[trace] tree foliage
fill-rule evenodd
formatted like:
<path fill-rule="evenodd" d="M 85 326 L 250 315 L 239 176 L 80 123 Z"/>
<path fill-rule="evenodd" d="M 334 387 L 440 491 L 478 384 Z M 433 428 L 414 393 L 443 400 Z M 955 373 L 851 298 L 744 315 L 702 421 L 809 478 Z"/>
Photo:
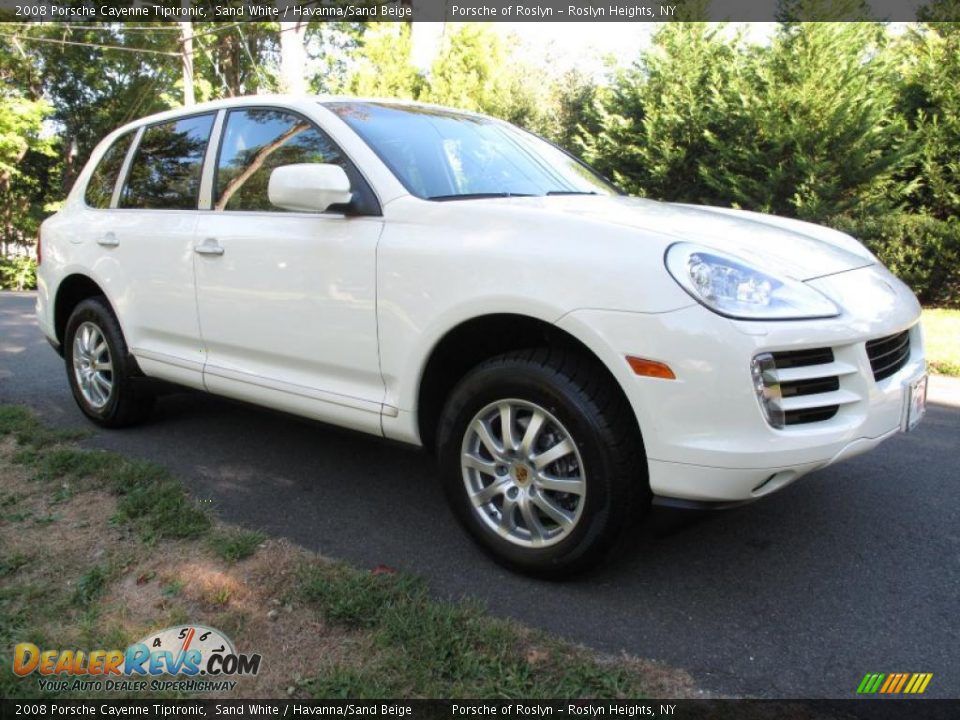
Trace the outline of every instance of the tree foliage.
<path fill-rule="evenodd" d="M 43 207 L 43 172 L 37 172 L 38 160 L 43 161 L 54 155 L 53 139 L 43 133 L 43 123 L 53 110 L 50 103 L 34 95 L 29 88 L 24 89 L 11 81 L 22 71 L 15 57 L 5 53 L 0 53 L 0 133 L 0 197 L 4 198 L 0 213 L 0 255 L 6 255 L 10 245 L 24 243 L 35 234 Z"/>
<path fill-rule="evenodd" d="M 899 89 L 900 111 L 908 123 L 916 140 L 917 152 L 901 173 L 901 180 L 915 188 L 910 203 L 914 210 L 944 220 L 960 216 L 960 156 L 957 151 L 960 146 L 960 24 L 933 23 L 909 33 L 900 47 L 903 64 L 903 81 Z"/>
<path fill-rule="evenodd" d="M 347 82 L 347 92 L 356 96 L 413 99 L 419 95 L 422 85 L 422 78 L 412 62 L 412 33 L 409 24 L 393 22 L 370 23 L 364 34 L 358 48 L 355 68 Z"/>
<path fill-rule="evenodd" d="M 582 136 L 581 141 L 587 158 L 630 193 L 686 201 L 713 200 L 710 190 L 700 179 L 700 168 L 710 164 L 714 149 L 709 139 L 722 135 L 727 121 L 716 109 L 723 96 L 731 91 L 732 79 L 741 61 L 734 44 L 723 36 L 724 28 L 703 23 L 667 23 L 655 33 L 652 46 L 628 68 L 617 73 L 610 86 L 599 91 L 595 106 L 597 134 Z"/>
<path fill-rule="evenodd" d="M 883 28 L 875 23 L 803 23 L 783 25 L 768 50 L 754 52 L 735 77 L 733 90 L 718 97 L 713 109 L 723 120 L 720 132 L 708 130 L 709 162 L 700 166 L 699 175 L 716 197 L 756 210 L 819 220 L 847 212 L 871 212 L 887 209 L 903 189 L 893 185 L 892 174 L 910 152 L 903 119 L 896 111 L 895 69 L 884 46 Z"/>

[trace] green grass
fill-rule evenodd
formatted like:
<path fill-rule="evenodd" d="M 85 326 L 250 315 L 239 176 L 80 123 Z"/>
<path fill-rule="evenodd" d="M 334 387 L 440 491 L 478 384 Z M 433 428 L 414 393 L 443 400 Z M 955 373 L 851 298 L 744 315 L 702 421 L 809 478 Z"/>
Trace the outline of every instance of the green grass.
<path fill-rule="evenodd" d="M 953 376 L 960 376 L 960 310 L 934 309 L 925 309 L 923 313 L 922 320 L 924 331 L 927 358 L 930 370 L 935 373 Z"/>
<path fill-rule="evenodd" d="M 361 665 L 334 664 L 301 685 L 316 697 L 373 698 L 392 697 L 519 698 L 542 697 L 642 697 L 645 692 L 629 669 L 599 661 L 592 653 L 563 643 L 509 621 L 491 618 L 477 602 L 444 602 L 431 598 L 424 581 L 401 574 L 373 575 L 339 563 L 305 567 L 299 578 L 301 597 L 319 608 L 329 623 L 368 633 L 373 646 L 371 658 Z"/>
<path fill-rule="evenodd" d="M 30 467 L 34 480 L 42 482 L 59 481 L 61 486 L 54 495 L 62 500 L 72 492 L 68 485 L 64 490 L 63 481 L 80 481 L 92 478 L 108 480 L 107 488 L 119 497 L 115 523 L 133 525 L 145 540 L 156 541 L 162 537 L 195 538 L 207 532 L 211 525 L 209 515 L 197 506 L 184 491 L 180 482 L 161 466 L 141 460 L 131 460 L 110 452 L 80 448 L 69 443 L 88 435 L 74 430 L 52 430 L 43 425 L 29 410 L 20 406 L 2 405 L 0 409 L 0 436 L 13 435 L 19 446 L 13 458 L 14 462 Z"/>
<path fill-rule="evenodd" d="M 122 464 L 111 469 L 108 475 L 113 490 L 119 497 L 114 521 L 118 523 L 131 523 L 138 529 L 142 538 L 153 543 L 163 537 L 188 539 L 200 537 L 210 530 L 211 524 L 210 516 L 197 506 L 184 491 L 181 483 L 170 475 L 168 471 L 152 463 L 141 461 L 124 460 Z"/>
<path fill-rule="evenodd" d="M 21 553 L 16 553 L 8 556 L 0 558 L 0 578 L 12 576 L 16 574 L 18 570 L 24 566 L 29 562 L 29 558 Z"/>
<path fill-rule="evenodd" d="M 111 578 L 110 569 L 103 565 L 95 565 L 80 577 L 71 598 L 73 604 L 82 608 L 87 607 L 99 600 L 105 592 Z"/>
<path fill-rule="evenodd" d="M 42 424 L 30 410 L 22 406 L 5 404 L 0 406 L 0 437 L 12 434 L 21 447 L 31 449 L 35 451 L 61 443 L 84 438 L 89 436 L 89 432 L 72 429 L 67 430 L 59 429 L 52 429 Z"/>
<path fill-rule="evenodd" d="M 234 563 L 253 555 L 266 538 L 265 534 L 255 531 L 249 531 L 236 528 L 215 532 L 210 539 L 211 545 L 218 556 L 227 562 Z"/>

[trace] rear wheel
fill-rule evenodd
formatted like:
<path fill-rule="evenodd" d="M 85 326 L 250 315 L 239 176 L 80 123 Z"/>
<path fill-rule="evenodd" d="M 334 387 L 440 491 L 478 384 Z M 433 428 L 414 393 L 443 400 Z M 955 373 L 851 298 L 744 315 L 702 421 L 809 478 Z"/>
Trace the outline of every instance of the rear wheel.
<path fill-rule="evenodd" d="M 618 388 L 588 359 L 572 353 L 540 349 L 500 355 L 476 367 L 457 385 L 446 405 L 439 434 L 439 453 L 443 483 L 448 500 L 463 525 L 496 560 L 512 568 L 533 575 L 558 577 L 596 566 L 642 509 L 649 495 L 643 446 L 631 411 Z"/>
<path fill-rule="evenodd" d="M 75 401 L 87 417 L 104 427 L 122 427 L 136 424 L 148 414 L 155 398 L 145 387 L 139 386 L 134 378 L 134 371 L 120 327 L 111 309 L 104 299 L 98 297 L 85 300 L 76 306 L 67 323 L 64 340 L 64 355 L 68 378 Z"/>

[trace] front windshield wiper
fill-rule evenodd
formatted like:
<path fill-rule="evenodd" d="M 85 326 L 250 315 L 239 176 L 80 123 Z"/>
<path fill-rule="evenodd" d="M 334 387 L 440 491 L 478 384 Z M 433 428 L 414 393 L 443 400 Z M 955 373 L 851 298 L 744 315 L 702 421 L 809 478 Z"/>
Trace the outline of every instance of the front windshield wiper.
<path fill-rule="evenodd" d="M 437 201 L 475 199 L 494 198 L 519 197 L 530 197 L 533 195 L 526 193 L 496 192 L 488 192 L 486 193 L 471 193 L 443 195 L 429 196 L 425 199 Z"/>
<path fill-rule="evenodd" d="M 549 196 L 564 195 L 599 195 L 599 193 L 595 191 L 587 191 L 565 190 L 558 190 L 554 191 L 549 191 L 545 194 Z"/>

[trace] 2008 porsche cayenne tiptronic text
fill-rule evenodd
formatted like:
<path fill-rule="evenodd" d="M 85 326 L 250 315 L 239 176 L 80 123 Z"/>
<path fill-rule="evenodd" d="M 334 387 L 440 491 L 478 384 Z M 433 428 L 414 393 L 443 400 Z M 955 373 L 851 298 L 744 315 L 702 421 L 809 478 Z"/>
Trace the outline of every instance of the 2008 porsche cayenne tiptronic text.
<path fill-rule="evenodd" d="M 263 96 L 231 99 L 148 117 L 116 130 L 97 147 L 62 208 L 41 229 L 38 314 L 42 330 L 63 355 L 72 392 L 84 414 L 105 427 L 130 426 L 149 412 L 159 379 L 421 446 L 438 457 L 442 488 L 464 528 L 498 560 L 520 571 L 557 576 L 594 565 L 652 502 L 693 506 L 741 502 L 770 494 L 814 470 L 863 452 L 916 423 L 923 414 L 927 381 L 917 300 L 857 240 L 836 231 L 790 219 L 730 209 L 679 205 L 627 197 L 581 161 L 539 138 L 489 117 L 414 103 L 311 97 Z"/>

